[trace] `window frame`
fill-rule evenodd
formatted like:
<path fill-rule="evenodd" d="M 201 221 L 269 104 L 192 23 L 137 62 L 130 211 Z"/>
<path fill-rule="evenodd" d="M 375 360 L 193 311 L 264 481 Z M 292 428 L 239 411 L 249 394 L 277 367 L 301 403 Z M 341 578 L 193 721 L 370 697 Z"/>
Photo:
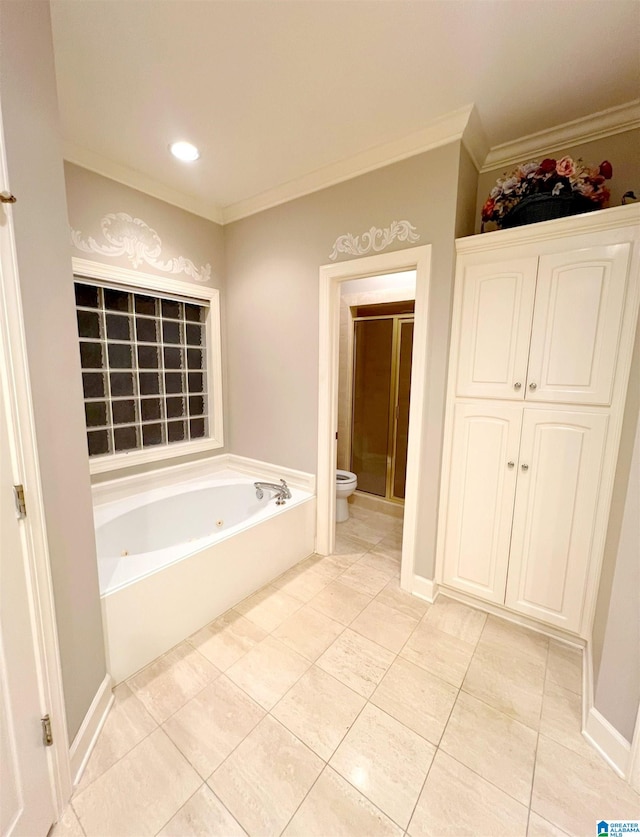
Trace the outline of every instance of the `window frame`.
<path fill-rule="evenodd" d="M 168 443 L 89 458 L 90 475 L 105 473 L 130 467 L 218 449 L 224 446 L 223 426 L 222 355 L 220 312 L 220 292 L 216 289 L 171 278 L 162 277 L 79 258 L 72 257 L 73 282 L 79 281 L 101 286 L 154 295 L 167 295 L 190 303 L 204 305 L 207 311 L 204 323 L 206 339 L 205 355 L 206 361 L 205 377 L 208 403 L 207 410 L 207 436 L 202 439 Z"/>

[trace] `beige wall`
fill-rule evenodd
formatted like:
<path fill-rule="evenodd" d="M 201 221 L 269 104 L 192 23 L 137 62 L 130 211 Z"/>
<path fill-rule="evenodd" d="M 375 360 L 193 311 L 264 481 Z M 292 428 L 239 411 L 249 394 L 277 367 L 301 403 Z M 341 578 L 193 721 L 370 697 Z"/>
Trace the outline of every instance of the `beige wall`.
<path fill-rule="evenodd" d="M 433 576 L 446 374 L 448 351 L 460 143 L 456 142 L 323 190 L 226 226 L 225 241 L 229 328 L 228 343 L 230 446 L 234 453 L 254 457 L 315 473 L 317 468 L 318 304 L 319 266 L 328 263 L 335 238 L 344 233 L 360 234 L 372 226 L 387 227 L 394 220 L 410 220 L 420 235 L 419 245 L 433 243 L 429 330 L 429 356 L 427 372 L 423 472 L 429 475 L 427 490 L 420 499 L 421 528 L 417 570 L 428 578 Z M 406 243 L 395 241 L 389 250 L 406 248 Z"/>
<path fill-rule="evenodd" d="M 640 699 L 640 413 L 640 328 L 637 333 L 623 424 L 601 580 L 594 623 L 592 647 L 594 676 L 595 708 L 631 743 Z"/>
<path fill-rule="evenodd" d="M 69 163 L 65 163 L 65 179 L 70 227 L 80 232 L 83 242 L 92 237 L 100 244 L 106 243 L 101 228 L 102 218 L 108 214 L 122 212 L 141 220 L 155 231 L 161 240 L 162 250 L 158 261 L 165 262 L 182 257 L 193 262 L 198 269 L 207 264 L 211 265 L 211 279 L 206 282 L 196 281 L 185 272 L 170 274 L 145 261 L 136 267 L 126 255 L 112 257 L 93 252 L 87 253 L 70 244 L 72 256 L 167 278 L 172 277 L 182 282 L 191 282 L 195 288 L 202 285 L 220 289 L 223 365 L 223 402 L 225 406 L 225 429 L 227 425 L 226 399 L 224 395 L 226 382 L 225 344 L 226 332 L 224 268 L 224 241 L 223 228 L 217 224 L 95 173 Z M 226 452 L 226 446 L 211 452 L 176 458 L 162 462 L 122 469 L 117 472 L 118 476 L 147 472 L 169 465 L 206 458 Z M 92 476 L 93 483 L 114 479 L 114 471 Z"/>
<path fill-rule="evenodd" d="M 613 165 L 613 177 L 609 184 L 611 192 L 610 206 L 620 205 L 623 194 L 631 189 L 640 198 L 640 129 L 636 129 L 578 145 L 559 148 L 551 148 L 543 154 L 530 156 L 523 163 L 533 159 L 541 159 L 546 156 L 560 157 L 568 154 L 575 159 L 581 157 L 587 163 L 599 164 L 606 159 Z M 479 233 L 481 221 L 480 216 L 481 209 L 497 179 L 515 168 L 515 164 L 482 173 L 478 181 L 475 230 Z"/>
<path fill-rule="evenodd" d="M 2 38 L 0 61 L 3 115 L 10 185 L 18 200 L 13 212 L 29 366 L 59 640 L 69 736 L 73 740 L 105 674 L 105 664 L 82 397 L 61 150 L 48 2 L 0 3 Z"/>

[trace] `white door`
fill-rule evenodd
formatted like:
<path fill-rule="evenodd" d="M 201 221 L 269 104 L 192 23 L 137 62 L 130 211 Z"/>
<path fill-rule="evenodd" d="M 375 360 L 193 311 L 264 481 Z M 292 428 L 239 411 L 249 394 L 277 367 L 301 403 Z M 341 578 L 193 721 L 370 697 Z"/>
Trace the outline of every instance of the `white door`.
<path fill-rule="evenodd" d="M 507 607 L 570 631 L 579 632 L 587 577 L 590 561 L 604 447 L 608 418 L 605 414 L 574 411 L 524 409 L 506 599 Z"/>
<path fill-rule="evenodd" d="M 444 551 L 444 583 L 463 591 L 493 602 L 503 603 L 504 599 L 517 470 L 522 407 L 458 403 L 455 407 L 453 423 L 453 437 Z"/>
<path fill-rule="evenodd" d="M 523 400 L 525 391 L 530 334 L 536 284 L 537 256 L 485 265 L 470 265 L 462 267 L 461 309 L 456 390 L 458 396 Z"/>
<path fill-rule="evenodd" d="M 630 243 L 598 246 L 540 257 L 531 342 L 526 400 L 599 405 L 610 405 L 627 281 L 627 274 L 630 255 Z"/>
<path fill-rule="evenodd" d="M 0 368 L 0 836 L 5 837 L 45 837 L 56 817 L 46 748 L 43 743 L 41 716 L 45 710 L 41 697 L 35 626 L 33 622 L 32 587 L 24 540 L 23 523 L 17 519 L 13 491 L 15 468 L 12 427 L 6 409 L 7 400 Z"/>

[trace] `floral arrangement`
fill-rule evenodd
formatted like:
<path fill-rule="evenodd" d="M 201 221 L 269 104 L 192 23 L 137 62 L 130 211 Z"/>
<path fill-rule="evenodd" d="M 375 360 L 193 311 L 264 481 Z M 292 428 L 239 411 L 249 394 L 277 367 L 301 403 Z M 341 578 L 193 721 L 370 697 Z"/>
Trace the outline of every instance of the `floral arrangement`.
<path fill-rule="evenodd" d="M 493 221 L 499 223 L 510 210 L 524 198 L 534 195 L 576 195 L 601 206 L 609 199 L 610 193 L 604 182 L 612 177 L 612 164 L 606 160 L 598 166 L 586 164 L 580 159 L 575 161 L 570 157 L 566 156 L 559 160 L 547 158 L 540 162 L 534 161 L 518 166 L 510 175 L 498 179 L 482 209 L 482 222 Z"/>

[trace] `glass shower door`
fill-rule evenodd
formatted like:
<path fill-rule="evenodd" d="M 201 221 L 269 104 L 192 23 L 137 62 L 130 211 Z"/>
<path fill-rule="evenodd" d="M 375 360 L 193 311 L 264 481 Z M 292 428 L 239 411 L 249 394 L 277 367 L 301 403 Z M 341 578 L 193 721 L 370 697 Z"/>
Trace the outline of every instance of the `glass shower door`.
<path fill-rule="evenodd" d="M 386 497 L 389 438 L 389 413 L 392 388 L 394 318 L 374 318 L 354 321 L 354 368 L 351 470 L 358 476 L 358 490 Z"/>

